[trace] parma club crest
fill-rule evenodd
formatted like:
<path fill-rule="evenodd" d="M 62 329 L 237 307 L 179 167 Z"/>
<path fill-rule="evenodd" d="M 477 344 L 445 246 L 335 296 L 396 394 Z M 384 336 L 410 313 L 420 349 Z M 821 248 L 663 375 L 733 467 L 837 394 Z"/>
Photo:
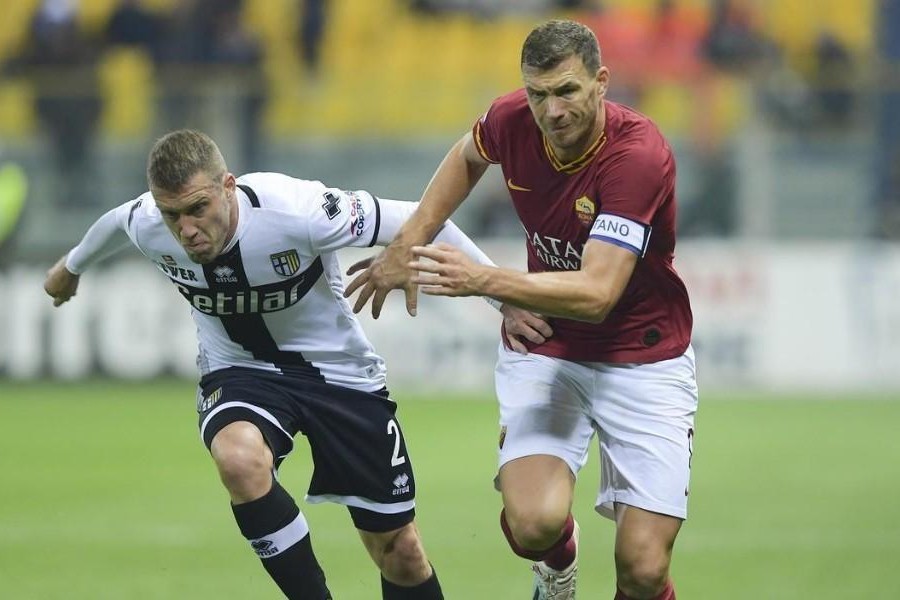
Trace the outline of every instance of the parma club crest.
<path fill-rule="evenodd" d="M 575 200 L 574 205 L 574 211 L 581 223 L 587 227 L 591 227 L 596 215 L 596 210 L 595 203 L 585 195 Z"/>
<path fill-rule="evenodd" d="M 220 387 L 207 396 L 202 396 L 202 394 L 198 394 L 197 412 L 202 414 L 212 408 L 222 397 L 223 389 Z"/>
<path fill-rule="evenodd" d="M 292 276 L 299 270 L 300 264 L 300 260 L 297 251 L 294 249 L 289 250 L 270 255 L 271 262 L 274 270 L 279 275 L 286 277 Z"/>

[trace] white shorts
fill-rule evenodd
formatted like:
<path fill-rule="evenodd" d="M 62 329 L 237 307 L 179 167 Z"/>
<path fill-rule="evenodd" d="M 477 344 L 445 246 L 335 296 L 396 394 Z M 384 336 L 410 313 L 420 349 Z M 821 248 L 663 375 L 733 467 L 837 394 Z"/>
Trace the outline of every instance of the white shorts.
<path fill-rule="evenodd" d="M 500 411 L 501 434 L 499 456 L 500 466 L 514 459 L 537 454 L 554 455 L 565 461 L 576 476 L 586 462 L 590 443 L 595 431 L 599 438 L 601 477 L 596 509 L 602 515 L 614 519 L 614 504 L 619 503 L 680 518 L 686 518 L 694 419 L 698 402 L 693 349 L 689 347 L 681 357 L 647 364 L 581 363 L 535 354 L 522 355 L 511 351 L 500 345 L 495 381 Z"/>

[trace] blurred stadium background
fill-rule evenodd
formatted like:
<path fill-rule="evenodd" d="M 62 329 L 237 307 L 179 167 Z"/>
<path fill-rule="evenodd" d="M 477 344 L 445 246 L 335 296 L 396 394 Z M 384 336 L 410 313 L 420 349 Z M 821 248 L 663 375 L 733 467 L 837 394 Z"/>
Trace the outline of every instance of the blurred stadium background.
<path fill-rule="evenodd" d="M 537 22 L 557 15 L 576 18 L 594 27 L 613 75 L 610 97 L 643 110 L 661 126 L 677 151 L 681 232 L 676 262 L 691 289 L 701 392 L 691 520 L 680 537 L 674 572 L 684 598 L 900 598 L 895 572 L 900 560 L 900 301 L 900 0 L 15 0 L 4 4 L 0 37 L 0 598 L 277 598 L 239 538 L 193 426 L 194 330 L 185 307 L 161 277 L 132 253 L 85 276 L 76 301 L 54 312 L 41 288 L 44 272 L 100 213 L 143 192 L 145 155 L 156 136 L 179 126 L 202 128 L 218 140 L 233 172 L 275 170 L 388 197 L 416 200 L 445 151 L 501 93 L 518 86 L 520 42 Z M 495 522 L 500 500 L 490 489 L 496 431 L 491 379 L 498 325 L 497 314 L 478 300 L 425 300 L 415 321 L 394 297 L 383 318 L 365 325 L 387 362 L 419 473 L 422 530 L 450 598 L 500 599 L 527 597 L 528 568 L 505 550 Z M 307 506 L 314 537 L 338 598 L 374 598 L 376 580 L 342 510 Z M 491 172 L 454 219 L 501 264 L 522 267 L 522 240 L 498 172 Z M 581 481 L 576 509 L 585 531 L 582 597 L 612 597 L 611 526 L 589 515 L 598 470 L 594 456 Z M 292 490 L 300 494 L 309 470 L 301 451 L 283 470 Z"/>

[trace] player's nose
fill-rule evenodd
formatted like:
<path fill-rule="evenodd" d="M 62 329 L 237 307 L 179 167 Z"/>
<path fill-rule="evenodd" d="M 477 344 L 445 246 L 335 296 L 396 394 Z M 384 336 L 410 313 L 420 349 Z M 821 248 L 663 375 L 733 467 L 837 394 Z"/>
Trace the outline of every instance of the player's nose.
<path fill-rule="evenodd" d="M 189 241 L 199 233 L 199 229 L 190 217 L 182 216 L 175 225 L 178 227 L 180 236 Z"/>

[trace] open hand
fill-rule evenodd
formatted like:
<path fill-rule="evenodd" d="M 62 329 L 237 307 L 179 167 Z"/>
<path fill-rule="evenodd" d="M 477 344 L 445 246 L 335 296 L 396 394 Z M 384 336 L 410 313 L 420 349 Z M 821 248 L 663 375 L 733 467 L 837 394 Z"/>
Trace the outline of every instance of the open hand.
<path fill-rule="evenodd" d="M 347 276 L 361 271 L 348 285 L 344 292 L 344 297 L 349 298 L 356 291 L 361 290 L 353 308 L 354 312 L 359 313 L 371 297 L 372 301 L 371 309 L 373 318 L 379 318 L 386 296 L 391 290 L 401 288 L 405 290 L 407 311 L 412 316 L 416 316 L 418 287 L 412 280 L 413 271 L 406 265 L 410 261 L 411 255 L 407 247 L 391 244 L 376 256 L 355 263 L 347 270 Z"/>

